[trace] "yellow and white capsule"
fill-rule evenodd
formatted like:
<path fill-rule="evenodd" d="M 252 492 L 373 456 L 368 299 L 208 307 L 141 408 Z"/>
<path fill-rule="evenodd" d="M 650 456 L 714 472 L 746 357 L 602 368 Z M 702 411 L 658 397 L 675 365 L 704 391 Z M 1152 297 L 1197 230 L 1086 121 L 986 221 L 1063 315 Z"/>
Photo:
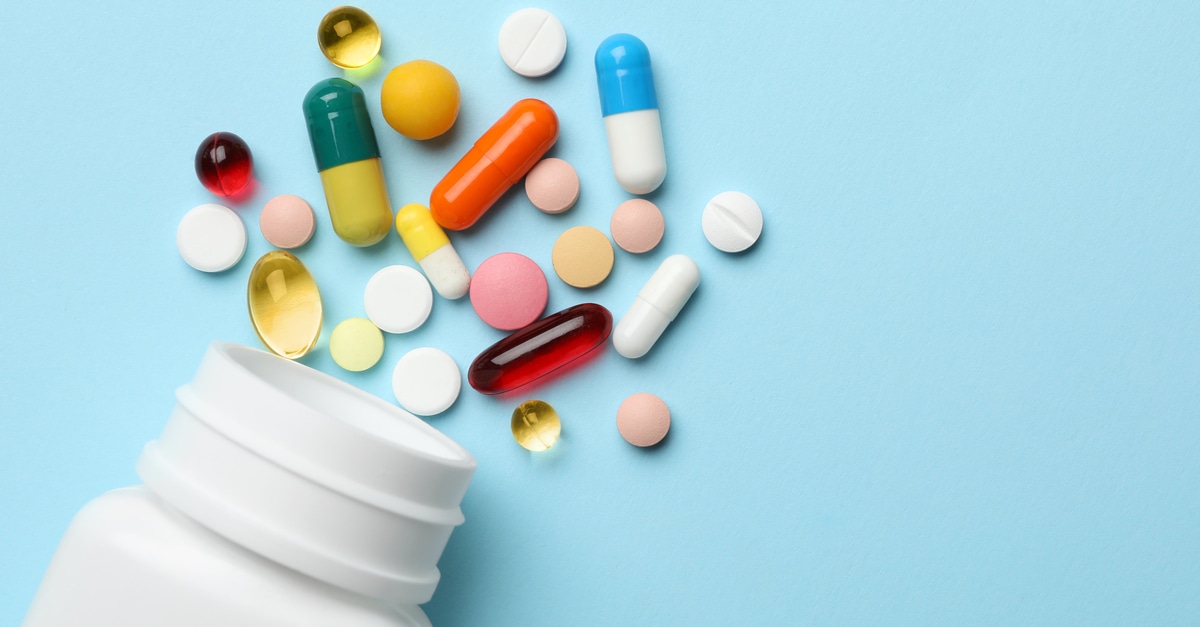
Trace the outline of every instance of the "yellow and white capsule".
<path fill-rule="evenodd" d="M 412 203 L 401 208 L 397 213 L 395 223 L 397 232 L 436 290 L 442 297 L 453 300 L 466 295 L 470 284 L 470 273 L 454 248 L 444 230 L 434 219 L 429 209 L 419 203 Z"/>

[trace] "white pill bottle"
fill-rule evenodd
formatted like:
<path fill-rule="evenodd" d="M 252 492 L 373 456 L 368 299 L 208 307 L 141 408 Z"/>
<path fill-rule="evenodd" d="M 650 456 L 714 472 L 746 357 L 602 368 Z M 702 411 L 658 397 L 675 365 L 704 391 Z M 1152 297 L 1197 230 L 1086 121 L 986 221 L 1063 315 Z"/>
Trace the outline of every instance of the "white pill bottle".
<path fill-rule="evenodd" d="M 390 627 L 430 624 L 417 605 L 430 599 L 440 577 L 436 564 L 454 527 L 464 520 L 459 506 L 477 463 L 459 444 L 408 413 L 323 373 L 268 353 L 229 343 L 215 343 L 207 351 L 193 381 L 178 390 L 176 405 L 160 438 L 146 446 L 136 468 L 145 485 L 112 491 L 85 505 L 71 524 L 53 558 L 23 624 L 28 627 Z"/>

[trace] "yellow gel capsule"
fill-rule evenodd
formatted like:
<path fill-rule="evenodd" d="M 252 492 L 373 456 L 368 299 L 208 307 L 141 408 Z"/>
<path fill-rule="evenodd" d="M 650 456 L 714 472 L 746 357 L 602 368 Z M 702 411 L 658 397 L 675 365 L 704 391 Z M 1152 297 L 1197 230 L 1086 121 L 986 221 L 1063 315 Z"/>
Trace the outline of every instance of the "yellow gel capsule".
<path fill-rule="evenodd" d="M 339 323 L 330 335 L 329 346 L 331 356 L 337 364 L 348 371 L 357 372 L 366 370 L 377 364 L 384 352 L 384 338 L 381 330 L 368 319 L 360 318 L 350 318 Z"/>
<path fill-rule="evenodd" d="M 323 312 L 320 295 L 316 282 L 305 266 L 292 254 L 282 251 L 271 251 L 262 256 L 251 270 L 247 290 L 249 313 L 255 332 L 266 347 L 276 354 L 289 359 L 296 359 L 305 355 L 315 344 L 320 334 Z"/>
<path fill-rule="evenodd" d="M 318 43 L 322 52 L 328 60 L 339 67 L 346 69 L 360 68 L 371 62 L 378 54 L 381 48 L 382 36 L 377 24 L 371 16 L 361 9 L 350 6 L 341 6 L 332 10 L 323 17 L 318 29 Z"/>
<path fill-rule="evenodd" d="M 546 451 L 558 441 L 561 431 L 561 422 L 555 409 L 546 402 L 539 400 L 529 400 L 520 404 L 513 413 L 511 427 L 514 438 L 525 449 L 536 452 Z"/>

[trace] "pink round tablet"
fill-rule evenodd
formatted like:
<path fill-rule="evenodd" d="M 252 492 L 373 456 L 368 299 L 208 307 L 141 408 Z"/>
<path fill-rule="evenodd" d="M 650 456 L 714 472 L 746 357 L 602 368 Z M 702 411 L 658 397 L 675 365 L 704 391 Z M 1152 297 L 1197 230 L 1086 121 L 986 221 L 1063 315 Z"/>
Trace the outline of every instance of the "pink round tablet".
<path fill-rule="evenodd" d="M 663 215 L 655 204 L 647 200 L 638 198 L 625 201 L 614 211 L 610 223 L 610 233 L 618 246 L 631 253 L 645 253 L 656 247 L 663 237 L 665 226 Z"/>
<path fill-rule="evenodd" d="M 536 263 L 523 255 L 509 252 L 495 255 L 485 260 L 473 273 L 469 292 L 472 305 L 479 317 L 486 323 L 495 328 L 508 331 L 521 328 L 537 320 L 545 309 L 548 298 L 548 284 L 544 273 Z"/>
<path fill-rule="evenodd" d="M 628 397 L 620 406 L 617 413 L 617 427 L 623 438 L 635 446 L 646 447 L 658 444 L 666 435 L 670 426 L 670 412 L 665 402 L 655 395 L 643 392 Z"/>
<path fill-rule="evenodd" d="M 570 209 L 577 201 L 580 191 L 580 181 L 574 168 L 566 161 L 556 158 L 546 158 L 536 164 L 526 177 L 525 188 L 528 198 L 535 207 L 548 214 L 558 214 Z"/>
<path fill-rule="evenodd" d="M 291 249 L 299 247 L 308 242 L 315 230 L 315 217 L 311 206 L 302 198 L 288 194 L 275 196 L 265 204 L 260 216 L 260 227 L 264 236 L 270 244 L 282 249 Z"/>

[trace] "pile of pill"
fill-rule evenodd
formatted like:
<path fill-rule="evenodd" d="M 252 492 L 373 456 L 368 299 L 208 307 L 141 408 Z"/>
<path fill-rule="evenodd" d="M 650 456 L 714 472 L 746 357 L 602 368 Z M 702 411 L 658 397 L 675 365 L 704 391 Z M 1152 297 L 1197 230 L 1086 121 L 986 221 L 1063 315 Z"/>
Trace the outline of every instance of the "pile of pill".
<path fill-rule="evenodd" d="M 421 327 L 431 315 L 436 295 L 449 301 L 467 296 L 480 321 L 511 334 L 481 351 L 466 370 L 469 387 L 488 396 L 527 389 L 570 364 L 581 364 L 611 343 L 618 354 L 634 360 L 648 353 L 700 284 L 700 269 L 689 256 L 670 254 L 650 276 L 617 324 L 607 307 L 587 301 L 544 316 L 550 290 L 545 272 L 531 258 L 512 252 L 497 251 L 470 273 L 446 233 L 470 228 L 521 179 L 529 203 L 547 215 L 568 212 L 580 199 L 580 176 L 564 159 L 545 156 L 559 137 L 559 117 L 548 103 L 531 98 L 518 101 L 494 122 L 431 190 L 427 205 L 412 202 L 393 212 L 364 90 L 346 78 L 328 78 L 310 87 L 301 105 L 333 232 L 356 248 L 376 245 L 394 228 L 420 271 L 406 264 L 380 268 L 367 283 L 363 297 L 364 316 L 339 321 L 328 338 L 333 362 L 350 372 L 374 368 L 384 354 L 384 334 L 404 334 Z M 296 254 L 312 237 L 318 221 L 308 200 L 284 193 L 264 204 L 259 222 L 263 238 L 278 249 L 264 254 L 248 273 L 247 299 L 252 327 L 267 349 L 290 360 L 302 357 L 316 345 L 324 322 L 318 283 Z M 663 183 L 668 169 L 648 47 L 637 37 L 619 33 L 600 42 L 595 54 L 595 69 L 613 173 L 619 186 L 634 196 L 652 193 Z M 612 212 L 608 234 L 586 224 L 569 227 L 552 245 L 554 275 L 573 288 L 590 289 L 604 282 L 613 270 L 617 248 L 633 255 L 649 252 L 661 243 L 667 226 L 662 211 L 651 201 L 632 197 Z M 462 95 L 455 75 L 433 61 L 415 60 L 396 66 L 384 77 L 379 102 L 386 124 L 401 135 L 420 142 L 442 135 L 455 125 Z M 247 248 L 247 232 L 239 214 L 222 204 L 205 203 L 185 213 L 177 228 L 177 247 L 186 264 L 205 272 L 223 272 L 237 265 Z M 435 347 L 420 347 L 402 355 L 393 368 L 393 391 L 400 406 L 420 416 L 437 415 L 452 406 L 463 388 L 460 367 L 449 354 Z M 499 51 L 506 66 L 524 77 L 537 78 L 552 74 L 564 58 L 568 38 L 561 22 L 546 10 L 531 8 L 514 13 L 500 26 Z M 339 68 L 361 68 L 378 61 L 383 36 L 376 21 L 360 8 L 341 6 L 329 12 L 318 26 L 318 44 L 327 59 Z M 235 203 L 253 188 L 253 158 L 248 145 L 234 133 L 218 132 L 203 139 L 194 157 L 197 176 L 206 189 Z M 730 253 L 745 251 L 759 239 L 763 224 L 762 210 L 750 196 L 734 190 L 716 195 L 699 214 L 704 236 L 715 248 Z M 667 403 L 653 394 L 638 391 L 621 403 L 616 416 L 617 432 L 632 445 L 649 448 L 664 440 L 671 422 Z M 528 400 L 513 410 L 511 430 L 523 448 L 539 452 L 554 446 L 562 429 L 559 414 L 544 400 Z"/>

